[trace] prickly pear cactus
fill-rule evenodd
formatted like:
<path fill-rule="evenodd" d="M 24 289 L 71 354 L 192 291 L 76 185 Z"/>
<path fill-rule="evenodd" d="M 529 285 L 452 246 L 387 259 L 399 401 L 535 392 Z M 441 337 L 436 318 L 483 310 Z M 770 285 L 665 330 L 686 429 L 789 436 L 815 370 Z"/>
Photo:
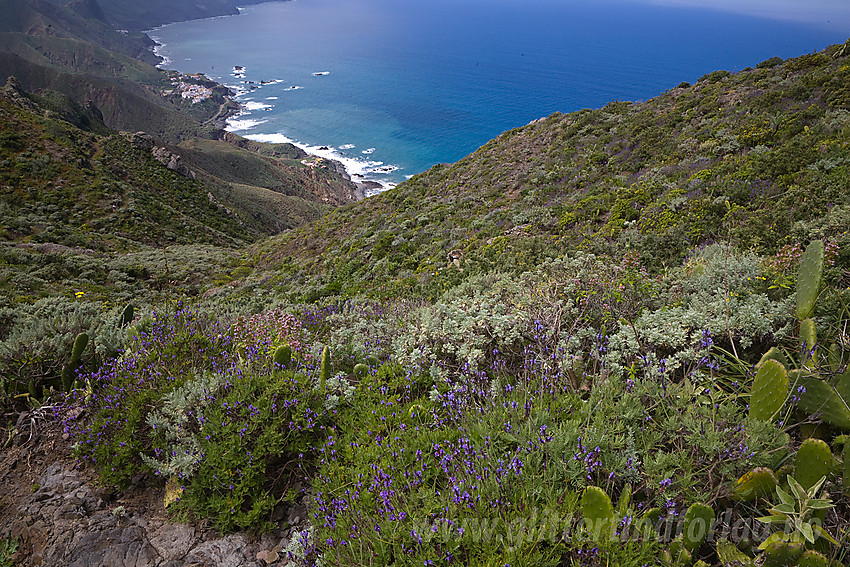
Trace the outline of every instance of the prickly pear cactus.
<path fill-rule="evenodd" d="M 830 562 L 825 556 L 818 552 L 813 550 L 807 550 L 802 555 L 797 563 L 797 567 L 829 567 Z"/>
<path fill-rule="evenodd" d="M 778 482 L 772 470 L 766 467 L 758 467 L 744 474 L 737 482 L 732 494 L 737 500 L 749 501 L 770 496 L 775 493 Z"/>
<path fill-rule="evenodd" d="M 614 526 L 614 511 L 612 503 L 609 497 L 601 488 L 594 486 L 587 486 L 582 494 L 580 508 L 585 523 L 585 527 L 589 533 L 592 540 L 596 542 L 600 542 L 611 537 Z"/>
<path fill-rule="evenodd" d="M 783 352 L 780 348 L 774 346 L 770 349 L 764 354 L 756 365 L 757 369 L 762 367 L 767 360 L 774 360 L 782 364 L 786 369 L 790 366 L 787 358 Z"/>
<path fill-rule="evenodd" d="M 330 356 L 330 352 L 329 347 L 325 346 L 322 352 L 321 360 L 320 373 L 320 388 L 323 392 L 327 381 L 330 377 L 331 369 Z"/>
<path fill-rule="evenodd" d="M 797 453 L 795 461 L 795 478 L 802 487 L 807 490 L 813 486 L 824 476 L 829 474 L 833 458 L 829 447 L 823 440 L 811 438 L 804 441 Z"/>
<path fill-rule="evenodd" d="M 714 512 L 712 508 L 703 504 L 695 503 L 689 507 L 686 513 L 683 525 L 683 543 L 686 549 L 693 551 L 698 548 L 705 540 L 714 521 L 715 517 Z"/>
<path fill-rule="evenodd" d="M 817 364 L 816 348 L 817 346 L 817 336 L 814 321 L 809 318 L 805 318 L 800 324 L 800 339 L 803 352 L 801 359 L 808 368 L 814 370 Z"/>
<path fill-rule="evenodd" d="M 63 366 L 61 376 L 63 391 L 68 392 L 72 389 L 78 371 L 81 365 L 81 358 L 89 341 L 89 336 L 85 333 L 80 333 L 75 339 L 72 349 L 70 362 Z"/>
<path fill-rule="evenodd" d="M 755 376 L 750 399 L 750 417 L 757 420 L 769 421 L 773 419 L 784 404 L 788 394 L 789 380 L 787 372 L 784 366 L 775 360 L 767 360 L 762 365 Z"/>
<path fill-rule="evenodd" d="M 716 548 L 718 557 L 723 567 L 752 567 L 754 563 L 753 559 L 748 556 L 741 551 L 732 543 L 724 538 L 718 541 Z"/>
<path fill-rule="evenodd" d="M 650 508 L 636 521 L 635 526 L 636 533 L 642 534 L 642 537 L 647 540 L 653 538 L 657 524 L 660 518 L 662 511 L 658 508 Z"/>
<path fill-rule="evenodd" d="M 73 384 L 76 376 L 76 371 L 77 365 L 73 365 L 69 363 L 63 366 L 61 373 L 62 387 L 64 392 L 69 392 L 73 388 Z"/>
<path fill-rule="evenodd" d="M 283 368 L 289 368 L 291 361 L 291 347 L 289 344 L 285 344 L 278 347 L 275 351 L 273 359 L 276 367 Z"/>
<path fill-rule="evenodd" d="M 362 379 L 369 375 L 369 366 L 360 362 L 359 364 L 355 365 L 353 369 L 353 374 L 359 378 Z"/>
<path fill-rule="evenodd" d="M 837 373 L 842 365 L 842 351 L 841 347 L 837 344 L 833 342 L 829 345 L 828 356 L 829 370 L 834 373 Z"/>
<path fill-rule="evenodd" d="M 764 551 L 763 560 L 764 558 L 763 567 L 789 567 L 795 565 L 803 553 L 803 543 L 790 543 L 785 541 L 779 540 L 768 545 Z"/>
<path fill-rule="evenodd" d="M 668 549 L 661 554 L 662 559 L 664 559 L 666 563 L 673 565 L 680 566 L 690 565 L 692 561 L 692 554 L 685 546 L 680 536 L 671 542 L 670 543 Z"/>
<path fill-rule="evenodd" d="M 798 320 L 802 321 L 810 316 L 813 312 L 818 295 L 823 273 L 825 248 L 823 242 L 819 240 L 814 240 L 809 245 L 802 256 L 797 279 L 797 304 L 796 315 Z"/>
<path fill-rule="evenodd" d="M 128 304 L 125 308 L 122 314 L 120 322 L 120 327 L 124 328 L 130 325 L 134 318 L 134 307 L 132 304 Z"/>
<path fill-rule="evenodd" d="M 72 351 L 71 362 L 74 363 L 79 363 L 83 352 L 88 344 L 89 340 L 89 337 L 87 333 L 79 333 L 75 339 Z"/>
<path fill-rule="evenodd" d="M 843 469 L 842 482 L 843 488 L 845 493 L 850 493 L 850 442 L 845 442 L 843 453 Z"/>
<path fill-rule="evenodd" d="M 809 415 L 816 415 L 828 424 L 846 431 L 850 431 L 850 408 L 848 404 L 849 400 L 841 396 L 837 389 L 827 382 L 820 379 L 817 375 L 796 371 L 791 377 L 802 390 L 797 406 Z"/>
<path fill-rule="evenodd" d="M 850 367 L 849 365 L 846 371 L 838 375 L 833 378 L 832 383 L 838 395 L 850 405 Z"/>

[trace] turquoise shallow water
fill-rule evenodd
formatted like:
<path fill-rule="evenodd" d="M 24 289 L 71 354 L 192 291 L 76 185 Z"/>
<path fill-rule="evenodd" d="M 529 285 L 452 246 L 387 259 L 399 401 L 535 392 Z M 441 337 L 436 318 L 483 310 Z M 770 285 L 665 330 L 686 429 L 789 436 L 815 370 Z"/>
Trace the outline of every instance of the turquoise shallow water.
<path fill-rule="evenodd" d="M 612 100 L 643 100 L 717 69 L 739 70 L 776 55 L 785 58 L 822 49 L 832 43 L 844 43 L 849 32 L 837 26 L 803 24 L 698 9 L 668 7 L 627 0 L 432 0 L 416 3 L 405 0 L 297 0 L 244 7 L 240 15 L 172 24 L 150 32 L 163 45 L 157 52 L 169 59 L 164 66 L 186 72 L 201 72 L 238 90 L 246 110 L 229 128 L 244 136 L 265 141 L 293 141 L 317 153 L 343 160 L 353 175 L 392 185 L 439 162 L 454 162 L 502 132 L 552 113 L 599 107 Z"/>

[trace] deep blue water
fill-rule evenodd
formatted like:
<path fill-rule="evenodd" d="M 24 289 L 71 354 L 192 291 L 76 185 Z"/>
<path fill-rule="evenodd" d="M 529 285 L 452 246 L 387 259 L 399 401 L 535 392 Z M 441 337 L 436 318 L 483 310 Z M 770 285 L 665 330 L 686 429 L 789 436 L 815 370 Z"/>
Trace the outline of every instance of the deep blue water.
<path fill-rule="evenodd" d="M 828 44 L 845 42 L 850 31 L 836 26 L 804 24 L 691 8 L 666 7 L 632 0 L 297 0 L 246 7 L 239 15 L 167 25 L 150 33 L 164 45 L 157 51 L 170 60 L 163 66 L 186 72 L 199 72 L 245 92 L 238 98 L 248 109 L 229 128 L 244 136 L 265 141 L 294 141 L 318 153 L 344 159 L 351 172 L 385 182 L 396 183 L 439 162 L 454 162 L 502 132 L 555 112 L 601 107 L 611 100 L 644 100 L 717 69 L 740 70 L 773 56 L 786 58 L 824 49 Z"/>

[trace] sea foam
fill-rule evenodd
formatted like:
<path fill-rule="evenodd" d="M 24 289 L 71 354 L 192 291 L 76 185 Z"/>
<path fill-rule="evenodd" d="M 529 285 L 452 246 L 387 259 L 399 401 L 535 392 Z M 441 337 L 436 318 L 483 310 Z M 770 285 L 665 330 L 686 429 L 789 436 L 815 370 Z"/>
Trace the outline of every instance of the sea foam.
<path fill-rule="evenodd" d="M 399 166 L 387 165 L 380 161 L 371 161 L 345 156 L 329 146 L 306 145 L 279 133 L 277 134 L 245 134 L 244 137 L 256 141 L 268 143 L 290 143 L 310 154 L 340 162 L 344 167 L 349 176 L 355 181 L 372 181 L 380 184 L 383 188 L 375 192 L 380 192 L 393 188 L 397 184 L 378 177 L 399 169 Z M 373 195 L 374 192 L 366 192 Z"/>
<path fill-rule="evenodd" d="M 244 131 L 252 129 L 261 124 L 267 122 L 267 120 L 255 119 L 240 119 L 238 114 L 237 116 L 227 120 L 228 130 L 238 132 Z"/>

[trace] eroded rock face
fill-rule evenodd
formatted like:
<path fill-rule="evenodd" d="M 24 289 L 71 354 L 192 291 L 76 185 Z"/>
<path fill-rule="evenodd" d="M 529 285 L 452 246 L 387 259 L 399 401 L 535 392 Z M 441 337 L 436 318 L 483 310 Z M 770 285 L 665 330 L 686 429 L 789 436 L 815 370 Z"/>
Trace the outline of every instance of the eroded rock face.
<path fill-rule="evenodd" d="M 267 565 L 288 565 L 285 549 L 292 533 L 297 527 L 288 527 L 259 538 L 241 534 L 222 536 L 211 533 L 202 533 L 191 525 L 169 523 L 166 518 L 153 511 L 131 510 L 110 499 L 108 493 L 87 484 L 76 470 L 56 462 L 47 468 L 37 489 L 19 504 L 17 518 L 11 525 L 11 535 L 20 539 L 17 565 L 85 567 L 98 565 L 114 567 L 180 567 L 184 566 L 259 567 Z M 306 511 L 290 511 L 290 517 Z"/>
<path fill-rule="evenodd" d="M 140 131 L 135 133 L 130 136 L 130 142 L 136 147 L 143 150 L 151 150 L 154 146 L 154 141 L 153 137 L 145 132 Z"/>
<path fill-rule="evenodd" d="M 155 146 L 152 150 L 152 154 L 156 160 L 163 164 L 169 169 L 183 176 L 191 179 L 195 179 L 195 174 L 184 163 L 181 156 L 164 147 L 159 147 Z"/>

